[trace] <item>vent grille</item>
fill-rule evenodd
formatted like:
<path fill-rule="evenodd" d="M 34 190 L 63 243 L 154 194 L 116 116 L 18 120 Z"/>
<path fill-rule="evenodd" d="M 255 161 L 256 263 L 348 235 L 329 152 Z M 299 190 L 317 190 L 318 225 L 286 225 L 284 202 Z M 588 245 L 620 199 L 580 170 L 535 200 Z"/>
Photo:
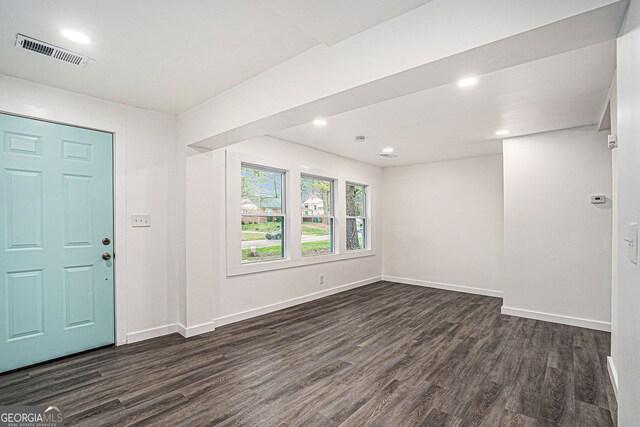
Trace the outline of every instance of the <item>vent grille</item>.
<path fill-rule="evenodd" d="M 51 47 L 42 44 L 29 40 L 23 40 L 22 47 L 29 50 L 49 56 L 51 56 L 55 49 Z"/>
<path fill-rule="evenodd" d="M 85 66 L 89 62 L 90 58 L 59 47 L 54 45 L 37 40 L 21 34 L 18 34 L 16 40 L 16 47 L 47 56 L 78 66 Z"/>
<path fill-rule="evenodd" d="M 82 61 L 82 56 L 76 55 L 72 53 L 59 50 L 57 50 L 54 55 L 54 58 L 59 59 L 63 61 L 69 62 L 75 65 L 79 65 Z"/>
<path fill-rule="evenodd" d="M 378 154 L 380 157 L 387 158 L 396 158 L 397 156 L 397 155 L 390 153 L 380 153 Z"/>

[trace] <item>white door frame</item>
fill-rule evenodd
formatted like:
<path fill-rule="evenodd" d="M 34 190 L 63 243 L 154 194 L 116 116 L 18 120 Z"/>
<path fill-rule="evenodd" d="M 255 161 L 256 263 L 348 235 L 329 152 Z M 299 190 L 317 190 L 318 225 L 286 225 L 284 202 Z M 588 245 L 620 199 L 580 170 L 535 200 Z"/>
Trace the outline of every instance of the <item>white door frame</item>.
<path fill-rule="evenodd" d="M 81 113 L 46 108 L 0 99 L 0 113 L 10 114 L 77 127 L 87 128 L 107 132 L 113 134 L 113 150 L 114 208 L 114 251 L 115 337 L 116 345 L 126 344 L 127 329 L 126 324 L 126 233 L 127 229 L 126 216 L 126 189 L 125 185 L 126 171 L 126 124 L 119 123 L 103 120 Z"/>

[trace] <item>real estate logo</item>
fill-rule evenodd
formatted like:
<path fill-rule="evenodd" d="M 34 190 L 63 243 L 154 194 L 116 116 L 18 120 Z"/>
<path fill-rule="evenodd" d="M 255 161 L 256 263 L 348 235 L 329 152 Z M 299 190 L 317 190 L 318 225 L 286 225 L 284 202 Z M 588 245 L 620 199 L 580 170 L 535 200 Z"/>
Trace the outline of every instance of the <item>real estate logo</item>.
<path fill-rule="evenodd" d="M 0 406 L 0 427 L 64 427 L 64 417 L 63 412 L 60 406 Z"/>

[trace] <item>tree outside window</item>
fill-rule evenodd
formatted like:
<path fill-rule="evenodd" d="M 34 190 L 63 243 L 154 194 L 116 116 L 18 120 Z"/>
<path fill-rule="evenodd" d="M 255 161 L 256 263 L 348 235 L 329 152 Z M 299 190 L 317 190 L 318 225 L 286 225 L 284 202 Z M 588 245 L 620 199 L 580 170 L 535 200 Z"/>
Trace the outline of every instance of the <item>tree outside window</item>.
<path fill-rule="evenodd" d="M 362 185 L 347 183 L 346 188 L 346 243 L 347 251 L 365 250 L 367 244 L 366 239 L 366 186 Z"/>

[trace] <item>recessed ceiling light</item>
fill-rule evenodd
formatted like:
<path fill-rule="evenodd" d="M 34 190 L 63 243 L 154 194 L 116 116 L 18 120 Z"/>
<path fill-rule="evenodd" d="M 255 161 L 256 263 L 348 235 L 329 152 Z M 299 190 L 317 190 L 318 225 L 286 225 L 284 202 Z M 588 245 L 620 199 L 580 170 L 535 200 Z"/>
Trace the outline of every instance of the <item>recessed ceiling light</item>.
<path fill-rule="evenodd" d="M 497 131 L 494 133 L 498 136 L 504 136 L 509 134 L 511 132 L 508 130 L 502 129 Z"/>
<path fill-rule="evenodd" d="M 460 87 L 469 87 L 474 85 L 478 83 L 479 79 L 476 77 L 466 77 L 468 78 L 463 78 L 459 80 L 458 79 L 457 85 Z"/>
<path fill-rule="evenodd" d="M 383 148 L 382 152 L 385 153 L 393 153 L 394 149 L 390 147 L 386 147 L 388 148 Z"/>
<path fill-rule="evenodd" d="M 88 36 L 76 30 L 68 28 L 63 28 L 59 31 L 64 37 L 76 43 L 83 44 L 87 44 L 91 43 L 92 39 Z"/>
<path fill-rule="evenodd" d="M 318 118 L 313 120 L 313 123 L 315 126 L 322 127 L 327 125 L 327 120 L 322 118 Z"/>

